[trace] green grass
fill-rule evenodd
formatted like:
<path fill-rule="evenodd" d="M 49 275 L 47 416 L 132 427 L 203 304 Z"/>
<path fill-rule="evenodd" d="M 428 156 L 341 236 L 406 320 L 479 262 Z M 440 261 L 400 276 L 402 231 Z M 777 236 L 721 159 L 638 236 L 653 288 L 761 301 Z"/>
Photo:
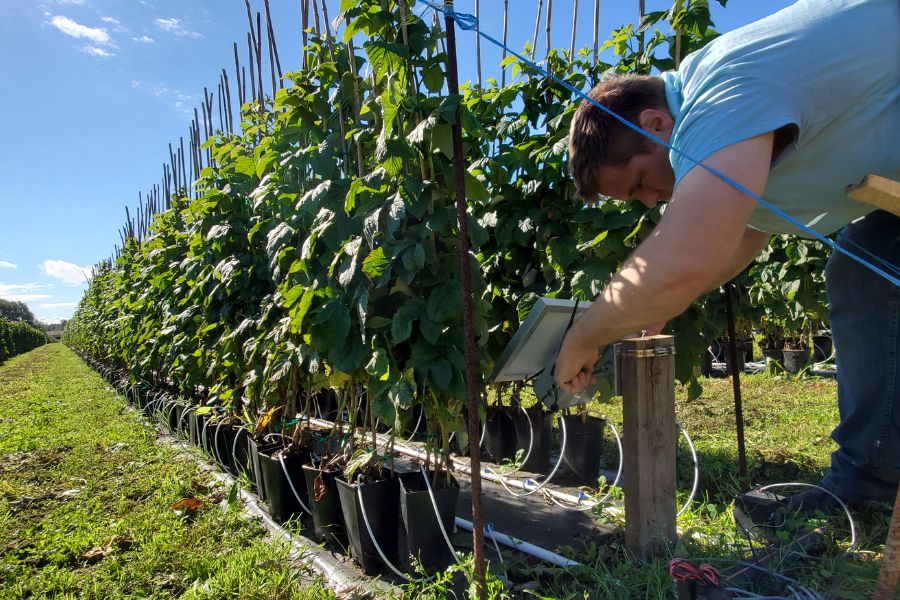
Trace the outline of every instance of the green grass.
<path fill-rule="evenodd" d="M 60 344 L 50 344 L 0 365 L 0 598 L 50 597 L 71 598 L 322 598 L 331 595 L 316 581 L 300 579 L 289 563 L 287 548 L 267 541 L 265 528 L 242 517 L 240 506 L 227 504 L 228 490 L 217 487 L 191 460 L 181 457 L 175 450 L 157 443 L 155 431 L 72 352 Z M 178 500 L 196 496 L 204 505 L 190 518 L 170 508 Z"/>
<path fill-rule="evenodd" d="M 741 377 L 749 487 L 792 481 L 819 483 L 836 447 L 829 434 L 839 420 L 835 380 L 810 377 L 790 378 L 761 374 Z M 761 539 L 750 540 L 736 529 L 732 513 L 734 496 L 740 492 L 732 383 L 730 379 L 704 379 L 702 396 L 689 402 L 686 389 L 676 388 L 676 417 L 691 436 L 698 453 L 701 477 L 697 498 L 677 522 L 682 535 L 671 556 L 740 559 L 765 546 Z M 672 586 L 668 574 L 668 557 L 642 565 L 627 555 L 620 535 L 611 540 L 556 550 L 581 562 L 585 566 L 573 569 L 554 569 L 509 555 L 507 573 L 516 581 L 534 581 L 539 583 L 534 598 L 673 598 Z M 844 517 L 812 522 L 825 528 L 824 542 L 813 557 L 798 561 L 796 556 L 780 556 L 769 564 L 818 592 L 823 598 L 852 600 L 870 598 L 877 577 L 890 516 L 880 513 L 856 514 L 860 540 L 859 549 L 848 557 L 849 531 Z M 679 507 L 691 486 L 693 465 L 685 442 L 680 438 L 678 453 Z M 620 425 L 623 399 L 615 397 L 609 401 L 593 403 L 590 408 Z M 604 453 L 612 469 L 618 457 L 608 433 L 610 441 Z M 528 406 L 535 401 L 529 390 L 523 390 L 523 402 Z M 603 520 L 623 525 L 621 518 L 600 515 Z M 727 562 L 714 562 L 726 572 L 730 570 Z"/>
<path fill-rule="evenodd" d="M 156 441 L 155 431 L 107 387 L 104 381 L 61 344 L 46 346 L 0 365 L 0 597 L 143 598 L 319 598 L 331 596 L 318 582 L 301 581 L 288 562 L 286 548 L 265 542 L 265 529 L 241 517 L 238 506 L 219 508 L 230 490 L 218 488 L 189 460 Z M 828 435 L 838 419 L 835 382 L 825 379 L 781 379 L 762 375 L 742 377 L 750 485 L 792 480 L 818 483 L 834 446 Z M 678 417 L 693 438 L 701 460 L 700 496 L 678 521 L 682 536 L 672 556 L 742 557 L 747 554 L 752 543 L 734 528 L 730 500 L 739 489 L 731 380 L 705 380 L 703 395 L 690 403 L 680 388 L 676 395 Z M 674 597 L 667 571 L 668 557 L 642 564 L 629 557 L 620 536 L 557 550 L 583 563 L 580 568 L 556 569 L 507 552 L 504 566 L 493 565 L 515 583 L 532 589 L 502 592 L 495 584 L 493 597 L 555 598 L 666 599 Z M 889 518 L 868 513 L 860 518 L 860 551 L 846 558 L 847 530 L 839 518 L 824 523 L 827 543 L 813 559 L 778 562 L 778 568 L 829 598 L 853 600 L 870 597 L 877 575 Z M 464 597 L 472 567 L 468 566 L 428 582 L 405 587 L 404 599 Z M 205 503 L 192 519 L 177 515 L 170 504 L 195 495 Z M 680 503 L 690 486 L 690 461 L 683 441 L 679 448 Z M 591 407 L 621 423 L 621 399 Z"/>

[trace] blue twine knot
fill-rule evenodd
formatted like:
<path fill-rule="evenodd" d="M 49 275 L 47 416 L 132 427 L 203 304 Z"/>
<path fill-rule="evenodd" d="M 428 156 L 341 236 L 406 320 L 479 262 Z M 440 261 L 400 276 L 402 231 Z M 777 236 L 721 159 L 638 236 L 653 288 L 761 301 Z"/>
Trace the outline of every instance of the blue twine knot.
<path fill-rule="evenodd" d="M 453 8 L 441 3 L 435 2 L 428 0 L 420 0 L 425 4 L 453 19 L 458 24 L 461 29 L 468 30 L 475 30 L 478 26 L 478 19 L 472 14 L 457 12 Z"/>

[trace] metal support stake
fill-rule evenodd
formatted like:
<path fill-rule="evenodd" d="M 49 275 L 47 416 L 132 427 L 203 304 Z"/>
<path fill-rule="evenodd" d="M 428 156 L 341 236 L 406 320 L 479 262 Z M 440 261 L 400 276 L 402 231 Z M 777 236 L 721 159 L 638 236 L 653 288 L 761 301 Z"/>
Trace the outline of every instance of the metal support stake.
<path fill-rule="evenodd" d="M 467 401 L 469 450 L 472 473 L 480 473 L 480 427 L 477 400 L 478 371 L 476 362 L 469 249 L 469 240 L 465 192 L 465 173 L 460 112 L 457 107 L 452 130 L 456 186 L 455 187 L 459 242 L 458 246 L 462 292 Z M 482 512 L 481 477 L 472 477 L 471 484 L 473 528 L 474 576 L 479 599 L 485 600 L 486 596 L 484 545 L 484 520 Z M 458 95 L 459 91 L 454 21 L 450 14 L 445 14 L 445 24 L 448 50 L 447 71 L 448 92 L 452 95 Z M 453 0 L 446 0 L 445 4 L 448 8 L 453 9 Z"/>
<path fill-rule="evenodd" d="M 747 479 L 748 475 L 747 471 L 743 414 L 737 346 L 733 300 L 733 290 L 734 286 L 732 282 L 727 282 L 724 287 L 726 302 L 726 308 L 727 326 L 729 338 L 729 349 L 730 369 L 732 380 L 735 412 L 738 458 L 739 484 L 742 492 L 747 492 L 749 488 Z"/>

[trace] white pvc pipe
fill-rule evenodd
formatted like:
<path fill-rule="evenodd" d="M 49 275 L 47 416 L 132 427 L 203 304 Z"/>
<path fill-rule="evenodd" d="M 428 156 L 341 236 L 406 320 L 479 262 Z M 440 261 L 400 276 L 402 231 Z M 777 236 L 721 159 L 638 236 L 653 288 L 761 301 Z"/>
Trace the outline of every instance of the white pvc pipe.
<path fill-rule="evenodd" d="M 491 526 L 490 530 L 486 525 L 484 529 L 486 535 L 496 543 L 499 543 L 512 548 L 516 550 L 560 567 L 580 566 L 581 563 L 567 558 L 548 550 L 499 532 Z M 456 526 L 467 531 L 473 531 L 473 526 L 471 522 L 456 516 L 455 520 Z"/>

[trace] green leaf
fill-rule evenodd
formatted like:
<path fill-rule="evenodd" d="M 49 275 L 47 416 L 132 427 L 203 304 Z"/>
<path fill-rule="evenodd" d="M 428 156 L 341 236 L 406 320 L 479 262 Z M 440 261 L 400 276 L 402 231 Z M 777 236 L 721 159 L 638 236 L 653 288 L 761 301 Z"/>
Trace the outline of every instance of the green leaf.
<path fill-rule="evenodd" d="M 382 78 L 391 73 L 396 73 L 400 80 L 406 80 L 406 58 L 408 54 L 406 47 L 402 44 L 393 42 L 387 42 L 382 40 L 366 41 L 363 45 L 368 55 L 370 63 L 377 77 Z"/>
<path fill-rule="evenodd" d="M 427 314 L 435 323 L 445 323 L 459 319 L 461 314 L 461 307 L 462 303 L 460 286 L 458 280 L 451 280 L 442 284 L 431 293 L 427 301 Z"/>
<path fill-rule="evenodd" d="M 348 307 L 339 299 L 333 299 L 316 312 L 314 324 L 310 329 L 312 343 L 321 351 L 326 351 L 344 345 L 348 337 L 350 326 L 350 313 Z"/>
<path fill-rule="evenodd" d="M 304 286 L 298 285 L 294 285 L 285 292 L 282 296 L 282 307 L 290 309 L 303 294 L 305 290 Z"/>
<path fill-rule="evenodd" d="M 487 202 L 489 198 L 489 194 L 483 183 L 469 171 L 466 171 L 464 176 L 465 180 L 465 191 L 468 201 L 472 202 L 483 203 Z"/>
<path fill-rule="evenodd" d="M 394 316 L 391 325 L 391 338 L 394 344 L 399 344 L 407 340 L 411 334 L 413 321 L 419 317 L 421 310 L 417 300 L 407 300 L 399 309 Z"/>
<path fill-rule="evenodd" d="M 429 92 L 436 94 L 442 90 L 444 82 L 444 74 L 443 70 L 439 64 L 434 64 L 425 68 L 421 72 L 422 80 Z"/>
<path fill-rule="evenodd" d="M 449 159 L 453 159 L 452 129 L 450 125 L 442 124 L 435 126 L 432 130 L 432 142 L 433 148 L 437 149 Z"/>
<path fill-rule="evenodd" d="M 303 322 L 311 306 L 313 300 L 315 296 L 315 292 L 311 289 L 306 289 L 298 305 L 297 303 L 290 312 L 291 318 L 291 327 L 296 332 L 302 332 L 302 328 Z"/>
<path fill-rule="evenodd" d="M 390 265 L 390 261 L 385 254 L 383 247 L 380 246 L 368 254 L 363 263 L 362 271 L 371 279 L 375 279 L 381 276 Z"/>

